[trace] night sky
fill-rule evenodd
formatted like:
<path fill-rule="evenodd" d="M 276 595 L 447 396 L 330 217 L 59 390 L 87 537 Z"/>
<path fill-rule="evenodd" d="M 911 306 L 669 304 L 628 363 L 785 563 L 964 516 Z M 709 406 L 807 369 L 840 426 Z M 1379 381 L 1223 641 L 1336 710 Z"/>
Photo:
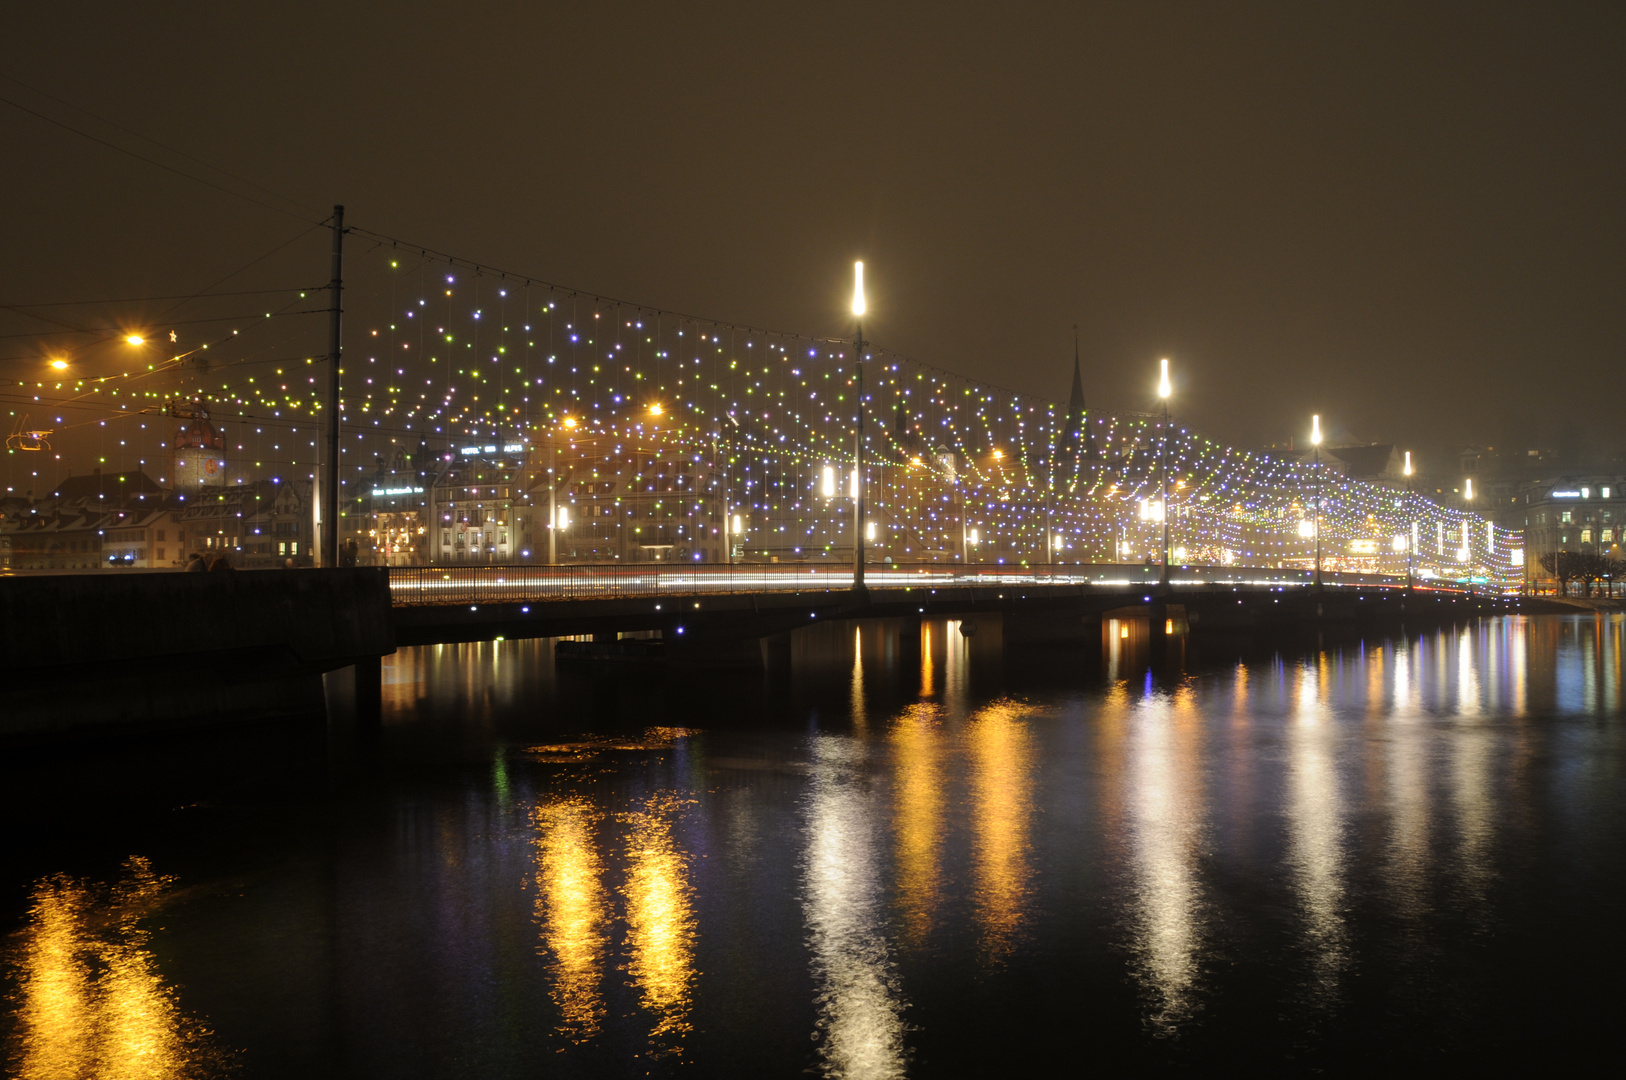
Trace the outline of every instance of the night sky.
<path fill-rule="evenodd" d="M 284 241 L 300 239 L 218 288 L 324 283 L 327 237 L 304 230 L 344 202 L 350 223 L 555 282 L 667 309 L 788 331 L 849 335 L 850 260 L 867 260 L 871 338 L 908 356 L 1026 393 L 1066 400 L 1077 323 L 1089 404 L 1116 411 L 1151 408 L 1159 355 L 1174 360 L 1177 413 L 1218 438 L 1248 446 L 1307 434 L 1310 412 L 1323 413 L 1333 436 L 1443 449 L 1473 442 L 1551 445 L 1579 428 L 1600 451 L 1621 451 L 1623 233 L 1626 14 L 1619 5 L 1112 5 L 1108 6 L 443 4 L 13 5 L 0 49 L 0 124 L 7 223 L 0 304 L 180 295 L 208 288 Z M 44 324 L 3 312 L 0 378 L 32 378 L 49 343 L 23 336 Z M 91 141 L 16 104 L 239 194 L 230 194 Z M 168 304 L 108 305 L 97 319 L 158 319 Z"/>

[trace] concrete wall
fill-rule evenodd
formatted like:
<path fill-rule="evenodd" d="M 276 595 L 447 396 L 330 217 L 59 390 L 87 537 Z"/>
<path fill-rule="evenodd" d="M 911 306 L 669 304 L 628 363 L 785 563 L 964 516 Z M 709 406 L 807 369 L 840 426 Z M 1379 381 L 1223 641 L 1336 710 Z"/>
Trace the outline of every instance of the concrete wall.
<path fill-rule="evenodd" d="M 320 673 L 395 651 L 387 574 L 380 568 L 328 570 L 278 570 L 219 573 L 88 574 L 0 578 L 0 736 L 130 724 L 182 726 L 321 710 Z"/>

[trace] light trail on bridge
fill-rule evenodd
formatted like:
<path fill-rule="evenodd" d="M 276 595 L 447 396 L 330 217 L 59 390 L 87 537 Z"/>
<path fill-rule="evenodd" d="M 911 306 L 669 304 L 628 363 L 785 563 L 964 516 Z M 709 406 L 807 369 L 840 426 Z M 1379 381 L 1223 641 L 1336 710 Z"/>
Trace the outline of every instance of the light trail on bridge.
<path fill-rule="evenodd" d="M 853 574 L 849 570 L 758 565 L 726 567 L 599 566 L 595 565 L 392 568 L 389 572 L 392 604 L 405 606 L 499 603 L 538 603 L 582 599 L 649 598 L 762 593 L 830 593 L 851 591 Z M 1158 568 L 1133 565 L 1017 569 L 1004 567 L 866 569 L 868 588 L 917 590 L 956 589 L 986 590 L 990 595 L 1026 587 L 1074 586 L 1082 588 L 1156 588 Z M 1308 573 L 1187 567 L 1170 580 L 1176 591 L 1185 588 L 1307 589 L 1314 586 Z M 1324 583 L 1328 589 L 1405 589 L 1404 580 L 1381 575 L 1327 574 Z M 1435 587 L 1418 592 L 1456 592 L 1461 590 Z"/>

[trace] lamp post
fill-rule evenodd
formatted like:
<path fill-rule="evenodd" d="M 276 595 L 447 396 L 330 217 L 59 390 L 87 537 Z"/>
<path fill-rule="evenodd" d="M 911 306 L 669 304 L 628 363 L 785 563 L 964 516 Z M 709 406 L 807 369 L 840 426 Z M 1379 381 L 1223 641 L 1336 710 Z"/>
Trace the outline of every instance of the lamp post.
<path fill-rule="evenodd" d="M 854 495 L 854 565 L 853 590 L 859 593 L 865 592 L 865 491 L 863 454 L 864 422 L 862 356 L 865 343 L 862 336 L 862 320 L 867 308 L 863 284 L 863 262 L 858 260 L 855 264 L 855 289 L 852 304 L 852 312 L 855 318 L 855 366 L 856 400 Z"/>
<path fill-rule="evenodd" d="M 1314 452 L 1313 471 L 1314 483 L 1314 503 L 1312 529 L 1314 541 L 1314 585 L 1319 590 L 1322 586 L 1322 563 L 1319 521 L 1321 506 L 1321 478 L 1319 468 L 1319 447 L 1321 440 L 1320 416 L 1316 413 L 1312 418 L 1312 434 L 1311 439 Z"/>
<path fill-rule="evenodd" d="M 1164 357 L 1161 361 L 1161 370 L 1158 393 L 1163 403 L 1163 435 L 1160 448 L 1160 458 L 1162 478 L 1162 507 L 1163 529 L 1161 585 L 1166 586 L 1170 584 L 1170 518 L 1167 452 L 1169 419 L 1168 402 L 1172 390 L 1169 375 L 1169 361 Z"/>
<path fill-rule="evenodd" d="M 1408 521 L 1408 530 L 1405 536 L 1407 557 L 1406 576 L 1406 587 L 1409 592 L 1413 586 L 1413 557 L 1415 528 L 1411 527 Z M 1405 451 L 1404 472 L 1407 494 L 1406 506 L 1408 518 L 1412 512 L 1412 477 L 1414 472 L 1411 459 L 1411 451 Z"/>

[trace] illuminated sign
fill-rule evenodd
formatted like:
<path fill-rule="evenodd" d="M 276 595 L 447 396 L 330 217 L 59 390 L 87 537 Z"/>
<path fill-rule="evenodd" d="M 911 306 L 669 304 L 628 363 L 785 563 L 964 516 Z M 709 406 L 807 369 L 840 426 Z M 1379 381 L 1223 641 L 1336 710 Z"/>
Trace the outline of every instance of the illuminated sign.
<path fill-rule="evenodd" d="M 402 488 L 381 488 L 372 490 L 373 497 L 386 496 L 393 496 L 415 494 L 419 494 L 423 493 L 424 489 L 420 487 L 406 487 Z"/>
<path fill-rule="evenodd" d="M 1582 497 L 1582 492 L 1578 490 L 1553 490 L 1550 497 L 1557 498 L 1578 498 Z"/>
<path fill-rule="evenodd" d="M 1354 540 L 1350 542 L 1350 552 L 1360 554 L 1376 554 L 1376 541 L 1367 539 L 1369 540 Z"/>
<path fill-rule="evenodd" d="M 465 447 L 461 449 L 461 453 L 465 455 L 480 454 L 480 447 L 476 446 L 474 447 Z"/>

